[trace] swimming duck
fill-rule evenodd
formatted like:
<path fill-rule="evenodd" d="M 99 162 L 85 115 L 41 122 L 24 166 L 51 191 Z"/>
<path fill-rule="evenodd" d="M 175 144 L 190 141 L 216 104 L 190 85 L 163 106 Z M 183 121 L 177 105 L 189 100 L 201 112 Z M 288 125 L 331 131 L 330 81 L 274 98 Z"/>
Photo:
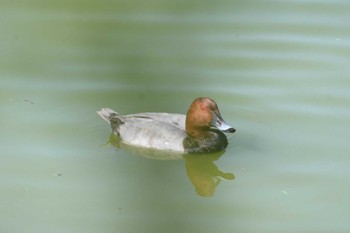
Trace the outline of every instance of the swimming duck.
<path fill-rule="evenodd" d="M 233 133 L 237 130 L 225 123 L 214 100 L 207 97 L 199 97 L 194 100 L 190 106 L 186 115 L 170 113 L 141 113 L 122 115 L 109 108 L 103 108 L 97 112 L 103 119 L 110 123 L 113 133 L 117 135 L 124 144 L 139 147 L 160 150 L 165 150 L 183 154 L 192 153 L 210 153 L 224 150 L 227 147 L 228 141 L 224 133 Z"/>

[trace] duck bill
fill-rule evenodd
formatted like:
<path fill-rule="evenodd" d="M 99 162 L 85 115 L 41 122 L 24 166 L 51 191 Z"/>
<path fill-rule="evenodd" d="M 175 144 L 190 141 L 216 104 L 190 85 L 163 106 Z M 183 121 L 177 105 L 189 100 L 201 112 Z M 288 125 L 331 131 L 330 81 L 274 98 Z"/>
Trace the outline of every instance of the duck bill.
<path fill-rule="evenodd" d="M 234 133 L 236 130 L 231 126 L 226 123 L 221 116 L 221 115 L 218 111 L 214 111 L 216 112 L 213 112 L 213 118 L 212 125 L 221 131 L 228 133 Z"/>
<path fill-rule="evenodd" d="M 217 127 L 218 129 L 224 132 L 229 133 L 234 133 L 236 131 L 233 127 L 229 125 L 224 122 L 222 122 L 220 126 L 221 127 Z"/>

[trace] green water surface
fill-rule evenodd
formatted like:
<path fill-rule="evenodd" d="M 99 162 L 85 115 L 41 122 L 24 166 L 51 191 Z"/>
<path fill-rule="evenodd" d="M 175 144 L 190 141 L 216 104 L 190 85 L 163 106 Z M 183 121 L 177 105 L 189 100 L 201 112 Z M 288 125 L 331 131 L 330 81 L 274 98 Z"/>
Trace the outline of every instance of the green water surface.
<path fill-rule="evenodd" d="M 0 150 L 0 232 L 62 233 L 142 233 L 168 232 L 180 233 L 296 233 L 341 233 L 350 231 L 349 139 L 350 95 L 350 2 L 346 1 L 174 1 L 106 1 L 36 1 L 1 1 L 0 12 Z M 162 112 L 185 113 L 192 100 L 200 95 L 215 99 L 225 120 L 236 128 L 238 132 L 228 137 L 229 145 L 226 152 L 203 157 L 188 157 L 178 160 L 158 160 L 142 157 L 107 144 L 110 139 L 110 128 L 95 112 L 102 107 L 110 107 L 124 114 L 140 112 Z"/>

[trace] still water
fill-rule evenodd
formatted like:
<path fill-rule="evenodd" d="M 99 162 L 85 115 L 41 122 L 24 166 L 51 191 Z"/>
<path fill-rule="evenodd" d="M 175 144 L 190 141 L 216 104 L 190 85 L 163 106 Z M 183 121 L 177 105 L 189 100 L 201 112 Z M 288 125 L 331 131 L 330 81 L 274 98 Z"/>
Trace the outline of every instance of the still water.
<path fill-rule="evenodd" d="M 66 232 L 78 233 L 113 232 L 129 233 L 160 232 L 189 233 L 236 232 L 243 233 L 350 232 L 350 169 L 349 121 L 350 85 L 350 2 L 346 1 L 183 1 L 37 1 L 2 1 L 0 11 L 0 82 L 1 124 L 0 141 L 1 148 L 0 167 L 0 232 Z M 199 96 L 208 96 L 216 100 L 224 119 L 238 130 L 229 137 L 229 146 L 224 153 L 205 156 L 187 156 L 183 159 L 157 159 L 144 157 L 123 149 L 116 149 L 110 137 L 110 128 L 95 112 L 102 107 L 110 107 L 124 114 L 147 111 L 185 113 L 192 100 Z"/>

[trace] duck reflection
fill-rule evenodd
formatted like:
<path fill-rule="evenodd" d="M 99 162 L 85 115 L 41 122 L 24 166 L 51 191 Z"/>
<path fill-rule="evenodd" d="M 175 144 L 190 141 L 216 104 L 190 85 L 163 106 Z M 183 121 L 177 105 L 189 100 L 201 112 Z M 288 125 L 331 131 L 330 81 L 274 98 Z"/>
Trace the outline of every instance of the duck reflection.
<path fill-rule="evenodd" d="M 214 196 L 215 190 L 218 185 L 223 179 L 228 180 L 232 180 L 235 178 L 234 174 L 220 171 L 218 167 L 213 163 L 221 157 L 224 152 L 220 152 L 209 154 L 184 154 L 176 153 L 169 151 L 170 152 L 142 148 L 128 145 L 121 142 L 119 137 L 113 133 L 112 133 L 109 138 L 108 144 L 110 144 L 117 148 L 123 149 L 134 154 L 136 154 L 149 159 L 166 160 L 170 160 L 185 159 L 185 164 L 186 172 L 189 179 L 193 185 L 197 194 L 203 197 L 210 197 Z"/>
<path fill-rule="evenodd" d="M 235 179 L 234 174 L 230 173 L 226 173 L 219 170 L 217 166 L 214 163 L 214 161 L 218 160 L 224 152 L 218 152 L 220 153 L 208 154 L 204 155 L 198 154 L 188 154 L 184 155 L 185 162 L 186 166 L 187 175 L 194 187 L 198 195 L 205 197 L 210 197 L 214 195 L 216 187 L 222 179 L 231 180 Z"/>

